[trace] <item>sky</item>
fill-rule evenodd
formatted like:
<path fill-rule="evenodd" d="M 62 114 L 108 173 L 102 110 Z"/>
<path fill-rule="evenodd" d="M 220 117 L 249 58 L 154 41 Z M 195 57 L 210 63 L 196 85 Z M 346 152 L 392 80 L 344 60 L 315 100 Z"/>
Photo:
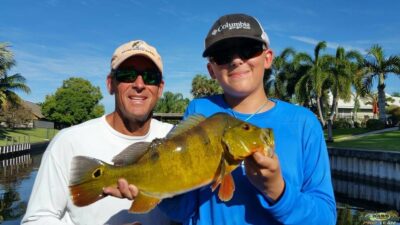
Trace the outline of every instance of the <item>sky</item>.
<path fill-rule="evenodd" d="M 365 54 L 374 43 L 382 46 L 386 55 L 400 55 L 400 1 L 396 0 L 375 1 L 371 0 L 288 0 L 284 1 L 270 0 L 203 0 L 199 1 L 177 0 L 33 0 L 1 0 L 0 15 L 0 41 L 9 43 L 17 64 L 8 74 L 20 73 L 27 79 L 26 83 L 32 90 L 31 94 L 18 93 L 23 99 L 36 103 L 44 101 L 46 95 L 54 94 L 63 81 L 71 77 L 81 77 L 100 87 L 104 98 L 100 101 L 105 107 L 107 114 L 114 110 L 114 97 L 108 94 L 105 81 L 106 77 L 110 70 L 111 55 L 118 46 L 131 40 L 141 39 L 156 47 L 163 59 L 164 69 L 165 91 L 181 93 L 188 98 L 192 98 L 190 91 L 192 78 L 198 74 L 207 75 L 206 60 L 200 56 L 204 48 L 204 39 L 214 21 L 223 15 L 231 13 L 245 13 L 256 17 L 262 24 L 270 39 L 271 47 L 277 56 L 284 48 L 291 47 L 298 51 L 313 54 L 315 45 L 320 41 L 327 41 L 328 47 L 323 53 L 334 54 L 338 45 L 348 50 L 358 50 Z M 386 84 L 386 93 L 400 92 L 400 76 L 389 75 Z"/>

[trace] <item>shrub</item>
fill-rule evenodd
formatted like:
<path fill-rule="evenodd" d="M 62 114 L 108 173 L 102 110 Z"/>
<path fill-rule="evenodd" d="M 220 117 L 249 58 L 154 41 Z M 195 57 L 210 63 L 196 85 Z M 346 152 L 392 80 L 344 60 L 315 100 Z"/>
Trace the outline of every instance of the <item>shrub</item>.
<path fill-rule="evenodd" d="M 385 128 L 385 124 L 379 120 L 377 119 L 369 119 L 366 123 L 366 128 L 372 130 L 377 130 Z"/>
<path fill-rule="evenodd" d="M 398 124 L 400 120 L 400 107 L 393 107 L 388 110 L 389 115 L 390 114 L 392 115 L 388 118 L 392 123 L 394 125 Z"/>
<path fill-rule="evenodd" d="M 354 128 L 366 128 L 366 122 L 364 121 L 354 121 Z"/>
<path fill-rule="evenodd" d="M 348 121 L 348 120 L 341 118 L 337 119 L 339 120 L 334 121 L 333 125 L 333 129 L 349 128 L 353 127 L 352 126 L 351 122 Z"/>

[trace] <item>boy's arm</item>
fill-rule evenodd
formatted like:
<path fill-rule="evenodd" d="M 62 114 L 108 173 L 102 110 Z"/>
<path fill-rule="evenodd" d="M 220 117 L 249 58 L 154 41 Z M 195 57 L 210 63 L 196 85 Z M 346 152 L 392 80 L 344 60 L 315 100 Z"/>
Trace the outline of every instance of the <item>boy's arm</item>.
<path fill-rule="evenodd" d="M 263 206 L 279 221 L 284 224 L 301 224 L 307 221 L 307 224 L 336 224 L 336 206 L 331 179 L 329 159 L 326 146 L 321 127 L 317 119 L 314 117 L 306 123 L 307 128 L 304 128 L 303 140 L 303 153 L 304 157 L 302 163 L 303 164 L 302 171 L 304 177 L 302 186 L 300 190 L 297 189 L 285 179 L 285 187 L 283 192 L 278 201 L 271 204 L 271 199 L 260 193 L 258 196 Z"/>

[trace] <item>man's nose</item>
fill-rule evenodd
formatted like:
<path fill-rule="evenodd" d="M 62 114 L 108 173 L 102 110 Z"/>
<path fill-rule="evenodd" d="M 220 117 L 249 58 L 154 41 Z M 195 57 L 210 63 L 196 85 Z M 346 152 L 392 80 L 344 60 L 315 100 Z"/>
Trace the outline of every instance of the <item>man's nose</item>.
<path fill-rule="evenodd" d="M 145 83 L 144 83 L 142 75 L 139 75 L 136 79 L 132 84 L 133 88 L 142 89 L 146 88 L 145 87 Z"/>

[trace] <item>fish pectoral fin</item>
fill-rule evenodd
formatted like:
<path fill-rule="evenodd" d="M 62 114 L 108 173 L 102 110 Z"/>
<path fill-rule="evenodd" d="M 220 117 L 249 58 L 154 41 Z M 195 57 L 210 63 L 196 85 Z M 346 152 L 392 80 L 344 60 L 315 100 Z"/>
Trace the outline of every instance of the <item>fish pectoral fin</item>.
<path fill-rule="evenodd" d="M 227 173 L 223 178 L 220 185 L 218 195 L 221 201 L 228 201 L 233 197 L 234 189 L 235 191 L 235 186 L 233 178 L 231 173 Z"/>
<path fill-rule="evenodd" d="M 218 187 L 221 183 L 222 180 L 225 175 L 225 162 L 226 161 L 222 160 L 221 161 L 218 168 L 213 180 L 214 180 L 213 185 L 212 183 L 211 187 L 213 193 Z"/>
<path fill-rule="evenodd" d="M 148 196 L 141 193 L 140 192 L 133 202 L 130 209 L 129 208 L 129 212 L 140 214 L 146 213 L 148 212 L 157 206 L 157 204 L 161 201 L 160 199 Z"/>
<path fill-rule="evenodd" d="M 221 181 L 220 177 L 219 179 L 215 180 L 211 186 L 211 189 L 213 193 L 216 189 L 217 189 L 221 182 Z"/>

